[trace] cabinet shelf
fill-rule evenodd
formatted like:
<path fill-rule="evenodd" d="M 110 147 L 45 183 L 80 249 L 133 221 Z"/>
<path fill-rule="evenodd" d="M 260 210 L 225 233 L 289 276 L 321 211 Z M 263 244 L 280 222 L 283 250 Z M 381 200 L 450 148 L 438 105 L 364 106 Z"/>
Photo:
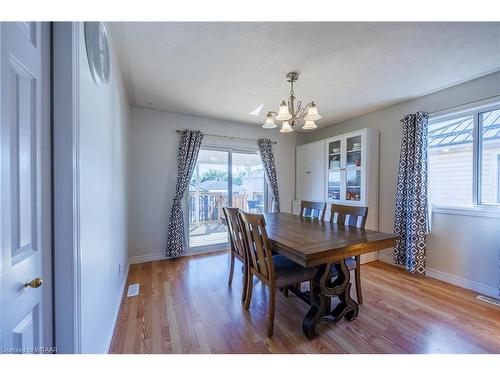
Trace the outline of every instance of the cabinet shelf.
<path fill-rule="evenodd" d="M 344 170 L 348 171 L 361 171 L 363 167 L 359 166 L 354 167 L 356 168 L 352 167 L 348 167 L 344 169 L 339 168 L 341 167 L 336 168 L 332 168 L 328 169 L 328 171 L 333 172 L 340 172 Z"/>
<path fill-rule="evenodd" d="M 360 153 L 361 151 L 361 149 L 357 149 L 353 150 L 348 150 L 347 153 Z"/>

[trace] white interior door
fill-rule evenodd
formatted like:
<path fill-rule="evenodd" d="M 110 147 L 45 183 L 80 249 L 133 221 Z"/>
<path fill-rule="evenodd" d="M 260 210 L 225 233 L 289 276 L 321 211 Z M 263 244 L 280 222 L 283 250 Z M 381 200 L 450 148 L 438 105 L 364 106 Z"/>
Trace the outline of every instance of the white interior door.
<path fill-rule="evenodd" d="M 7 23 L 0 24 L 0 162 L 0 195 L 1 201 L 0 222 L 0 347 L 2 352 L 44 352 L 52 346 L 51 285 L 51 265 L 50 140 L 50 90 L 49 83 L 50 44 L 49 24 L 32 22 Z M 24 286 L 33 280 L 32 286 Z M 44 281 L 41 286 L 38 278 Z"/>

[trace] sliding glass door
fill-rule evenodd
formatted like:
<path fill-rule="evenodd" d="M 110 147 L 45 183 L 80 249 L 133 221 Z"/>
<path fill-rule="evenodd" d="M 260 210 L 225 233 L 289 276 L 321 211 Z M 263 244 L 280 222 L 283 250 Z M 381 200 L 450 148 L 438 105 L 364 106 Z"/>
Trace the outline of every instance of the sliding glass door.
<path fill-rule="evenodd" d="M 189 247 L 210 246 L 227 242 L 227 228 L 222 224 L 221 219 L 223 214 L 222 207 L 229 204 L 229 151 L 200 149 L 198 158 L 190 185 L 189 192 Z"/>
<path fill-rule="evenodd" d="M 228 237 L 227 228 L 222 224 L 223 206 L 237 207 L 250 212 L 264 212 L 267 195 L 266 190 L 263 166 L 257 151 L 239 151 L 228 149 L 216 149 L 202 148 L 199 153 L 198 159 L 189 188 L 189 247 L 191 252 L 201 252 L 219 248 L 228 243 Z"/>
<path fill-rule="evenodd" d="M 251 153 L 233 152 L 232 155 L 232 207 L 237 207 L 248 212 L 259 213 L 263 213 L 265 206 L 265 186 L 264 170 L 260 156 L 256 153 Z"/>

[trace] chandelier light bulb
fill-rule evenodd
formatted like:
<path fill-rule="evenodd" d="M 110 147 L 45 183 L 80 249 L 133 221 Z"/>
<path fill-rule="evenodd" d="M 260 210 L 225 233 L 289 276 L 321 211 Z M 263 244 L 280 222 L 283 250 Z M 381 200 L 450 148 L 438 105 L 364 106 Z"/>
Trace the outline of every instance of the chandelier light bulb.
<path fill-rule="evenodd" d="M 314 102 L 313 101 L 308 109 L 307 115 L 303 118 L 307 121 L 316 121 L 320 119 L 321 119 L 321 117 L 318 112 L 317 108 Z"/>
<path fill-rule="evenodd" d="M 274 121 L 273 117 L 271 113 L 268 113 L 266 117 L 266 119 L 262 127 L 266 129 L 272 129 L 277 127 L 277 126 Z"/>
<path fill-rule="evenodd" d="M 304 126 L 303 124 L 302 129 L 306 130 L 310 130 L 315 129 L 318 127 L 315 123 L 314 121 L 310 120 L 306 120 Z"/>
<path fill-rule="evenodd" d="M 289 112 L 288 106 L 286 102 L 283 100 L 279 108 L 278 115 L 276 116 L 276 120 L 281 121 L 287 121 L 291 119 L 293 117 L 292 116 Z"/>
<path fill-rule="evenodd" d="M 284 133 L 288 133 L 293 131 L 293 129 L 287 120 L 282 123 L 282 129 L 281 127 L 280 132 Z"/>

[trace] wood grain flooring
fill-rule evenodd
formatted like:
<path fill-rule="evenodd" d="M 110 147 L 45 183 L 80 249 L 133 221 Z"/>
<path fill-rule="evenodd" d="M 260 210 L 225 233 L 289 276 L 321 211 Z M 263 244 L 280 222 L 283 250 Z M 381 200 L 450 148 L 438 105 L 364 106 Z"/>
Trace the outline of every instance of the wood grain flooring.
<path fill-rule="evenodd" d="M 320 337 L 311 341 L 306 339 L 301 329 L 302 321 L 308 309 L 306 304 L 293 295 L 286 298 L 279 292 L 277 298 L 274 334 L 271 339 L 266 337 L 267 307 L 267 289 L 256 280 L 250 310 L 245 312 L 240 301 L 242 268 L 237 262 L 232 288 L 227 286 L 229 256 L 226 252 L 131 265 L 127 284 L 140 283 L 140 296 L 128 297 L 124 296 L 111 346 L 110 353 L 500 353 L 500 308 L 474 299 L 477 293 L 426 277 L 415 277 L 397 267 L 378 262 L 362 265 L 362 275 L 364 304 L 360 308 L 359 317 L 353 322 L 342 321 L 334 326 L 321 322 L 318 329 Z"/>

